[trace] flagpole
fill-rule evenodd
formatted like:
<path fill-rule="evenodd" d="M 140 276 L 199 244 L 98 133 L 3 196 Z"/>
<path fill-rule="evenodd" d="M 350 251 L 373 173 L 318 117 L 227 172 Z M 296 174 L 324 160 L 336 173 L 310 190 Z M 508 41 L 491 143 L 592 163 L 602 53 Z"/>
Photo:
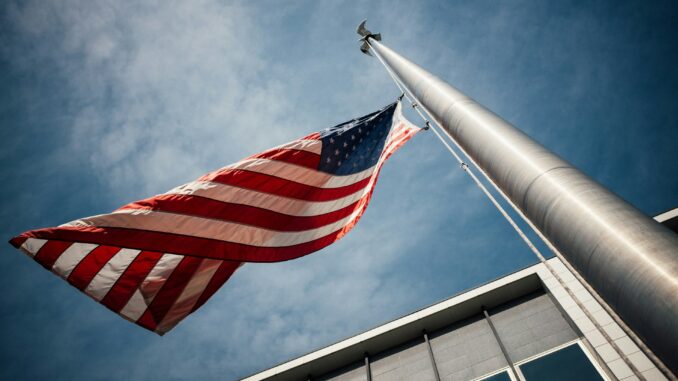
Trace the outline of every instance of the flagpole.
<path fill-rule="evenodd" d="M 499 117 L 453 87 L 379 42 L 381 36 L 370 33 L 362 23 L 358 31 L 363 37 L 362 51 L 376 55 L 433 119 L 507 198 L 566 263 L 570 264 L 622 319 L 669 366 L 671 371 L 654 356 L 658 366 L 672 379 L 678 365 L 675 354 L 678 341 L 678 325 L 674 322 L 678 314 L 678 236 L 641 212 Z"/>

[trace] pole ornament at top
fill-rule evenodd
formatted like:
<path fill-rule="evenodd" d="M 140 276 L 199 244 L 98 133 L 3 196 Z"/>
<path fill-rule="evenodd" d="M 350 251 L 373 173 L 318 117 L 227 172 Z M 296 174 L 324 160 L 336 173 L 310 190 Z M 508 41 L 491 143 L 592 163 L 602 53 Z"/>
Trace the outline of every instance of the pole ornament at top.
<path fill-rule="evenodd" d="M 368 39 L 371 38 L 375 39 L 377 41 L 381 41 L 381 34 L 379 33 L 374 34 L 366 28 L 365 24 L 367 20 L 365 18 L 359 25 L 356 31 L 361 37 L 358 41 L 362 41 L 362 45 L 361 45 L 360 49 L 364 54 L 371 55 L 369 52 L 370 47 L 368 43 Z"/>

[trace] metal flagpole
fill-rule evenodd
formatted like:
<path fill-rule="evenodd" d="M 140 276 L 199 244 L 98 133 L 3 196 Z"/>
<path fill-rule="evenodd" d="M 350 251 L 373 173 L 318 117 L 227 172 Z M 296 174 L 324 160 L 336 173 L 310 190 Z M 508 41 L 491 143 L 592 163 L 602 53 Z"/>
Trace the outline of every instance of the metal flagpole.
<path fill-rule="evenodd" d="M 572 299 L 616 352 L 638 377 L 641 381 L 645 381 L 644 377 L 609 335 L 577 298 L 573 291 L 554 269 L 523 231 L 487 189 L 461 157 L 448 143 L 422 112 L 418 103 L 412 99 L 416 99 L 412 94 L 399 80 L 388 66 L 375 51 L 375 55 L 385 68 L 402 94 L 399 98 L 406 97 L 410 102 L 412 107 L 426 123 L 425 129 L 431 129 L 442 143 L 460 164 L 461 169 L 472 179 L 535 255 Z M 530 227 L 559 259 L 573 275 L 622 329 L 657 366 L 666 375 L 673 380 L 676 379 L 668 368 L 664 365 L 635 333 L 623 322 L 619 316 L 581 276 L 525 215 L 517 207 L 485 172 L 464 152 L 462 147 L 447 134 L 445 134 L 452 143 L 463 152 L 470 161 L 483 176 L 514 210 Z M 366 43 L 369 50 L 369 43 Z"/>
<path fill-rule="evenodd" d="M 453 87 L 380 43 L 380 37 L 365 30 L 363 22 L 358 31 L 363 37 L 362 51 L 376 55 L 433 119 L 478 167 L 549 245 L 580 275 L 675 373 L 678 366 L 678 326 L 675 322 L 678 311 L 678 236 L 647 216 L 499 117 Z M 657 358 L 658 365 L 671 378 L 675 377 Z"/>
<path fill-rule="evenodd" d="M 425 129 L 431 129 L 442 143 L 460 164 L 461 169 L 467 174 L 488 198 L 505 219 L 512 227 L 554 278 L 559 283 L 589 320 L 593 323 L 597 330 L 606 340 L 620 357 L 641 381 L 646 380 L 636 367 L 628 358 L 616 343 L 598 323 L 591 313 L 583 305 L 575 295 L 573 291 L 554 269 L 505 209 L 487 189 L 461 157 L 448 143 L 421 111 L 419 105 L 412 94 L 399 80 L 376 51 L 375 55 L 385 68 L 402 94 L 400 98 L 406 97 L 413 108 L 426 123 Z M 670 375 L 671 373 L 664 365 L 624 323 L 619 317 L 569 264 L 564 258 L 536 228 L 494 182 L 471 160 L 471 161 L 483 175 L 512 207 L 529 225 L 549 247 L 584 287 L 620 326 L 646 354 L 650 358 L 660 367 L 665 374 Z M 446 134 L 452 143 L 463 152 L 462 148 Z"/>

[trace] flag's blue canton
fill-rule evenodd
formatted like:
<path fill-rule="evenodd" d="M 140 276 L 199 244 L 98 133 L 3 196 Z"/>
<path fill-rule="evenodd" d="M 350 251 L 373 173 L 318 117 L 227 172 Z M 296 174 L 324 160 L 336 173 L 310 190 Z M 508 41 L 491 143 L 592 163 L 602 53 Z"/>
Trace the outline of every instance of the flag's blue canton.
<path fill-rule="evenodd" d="M 396 102 L 379 111 L 336 126 L 320 132 L 322 143 L 321 159 L 318 169 L 335 175 L 348 175 L 362 171 L 375 165 L 379 158 L 392 125 L 392 120 L 398 102 Z"/>

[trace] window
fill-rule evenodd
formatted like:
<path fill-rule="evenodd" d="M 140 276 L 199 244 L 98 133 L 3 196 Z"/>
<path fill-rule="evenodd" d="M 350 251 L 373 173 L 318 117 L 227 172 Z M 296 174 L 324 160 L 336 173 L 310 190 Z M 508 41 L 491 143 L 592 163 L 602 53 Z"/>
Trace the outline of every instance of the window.
<path fill-rule="evenodd" d="M 503 372 L 499 373 L 498 373 L 483 379 L 480 381 L 512 381 L 510 377 L 506 371 Z"/>
<path fill-rule="evenodd" d="M 549 380 L 552 381 L 567 381 L 571 380 L 586 381 L 599 381 L 604 380 L 577 342 L 561 349 L 530 361 L 519 365 L 521 371 L 527 381 Z"/>

